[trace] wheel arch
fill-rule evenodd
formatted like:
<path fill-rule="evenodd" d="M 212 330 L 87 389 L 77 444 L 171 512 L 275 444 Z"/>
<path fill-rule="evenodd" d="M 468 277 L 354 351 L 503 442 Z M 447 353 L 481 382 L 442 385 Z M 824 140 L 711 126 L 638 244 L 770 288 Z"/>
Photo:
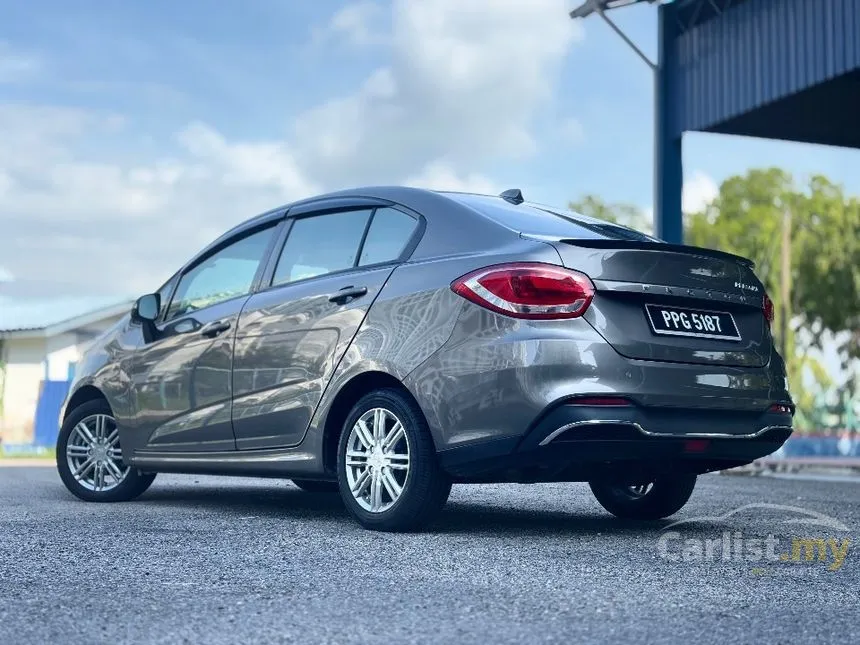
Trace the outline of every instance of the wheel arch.
<path fill-rule="evenodd" d="M 93 385 L 89 384 L 79 387 L 68 400 L 65 406 L 63 414 L 62 421 L 65 422 L 66 418 L 77 408 L 90 401 L 99 400 L 103 400 L 110 405 L 108 399 L 100 389 Z"/>
<path fill-rule="evenodd" d="M 362 372 L 352 377 L 338 391 L 327 413 L 323 430 L 323 467 L 326 472 L 334 473 L 336 469 L 338 443 L 343 424 L 355 404 L 365 395 L 376 390 L 386 388 L 397 389 L 413 400 L 420 410 L 420 405 L 410 390 L 397 378 L 389 373 L 376 370 Z"/>

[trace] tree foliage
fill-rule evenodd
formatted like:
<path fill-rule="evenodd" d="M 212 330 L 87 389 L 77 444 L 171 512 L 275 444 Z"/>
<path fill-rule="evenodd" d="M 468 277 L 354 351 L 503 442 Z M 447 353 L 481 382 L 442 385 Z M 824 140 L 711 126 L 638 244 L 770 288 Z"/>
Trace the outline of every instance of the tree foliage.
<path fill-rule="evenodd" d="M 790 300 L 787 307 L 791 334 L 801 329 L 811 335 L 813 345 L 820 345 L 822 332 L 842 333 L 841 353 L 844 360 L 860 356 L 860 202 L 855 198 L 846 196 L 842 188 L 821 176 L 813 176 L 805 186 L 798 188 L 788 173 L 776 168 L 749 171 L 746 175 L 731 177 L 722 183 L 718 197 L 702 212 L 691 215 L 687 221 L 686 239 L 689 244 L 721 249 L 748 257 L 756 262 L 756 271 L 776 305 L 777 312 L 782 310 L 780 287 L 781 279 L 782 230 L 786 212 L 790 214 Z M 782 328 L 777 319 L 776 330 Z"/>
<path fill-rule="evenodd" d="M 643 232 L 650 233 L 652 229 L 652 223 L 641 209 L 634 205 L 628 203 L 618 202 L 614 203 L 608 202 L 593 194 L 588 194 L 577 200 L 569 203 L 568 208 L 583 215 L 608 221 L 630 227 Z"/>

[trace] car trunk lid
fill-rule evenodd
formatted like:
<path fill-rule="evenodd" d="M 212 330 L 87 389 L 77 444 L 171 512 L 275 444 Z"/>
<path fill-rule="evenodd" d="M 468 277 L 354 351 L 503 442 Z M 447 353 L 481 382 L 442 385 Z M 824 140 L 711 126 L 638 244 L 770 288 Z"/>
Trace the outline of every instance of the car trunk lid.
<path fill-rule="evenodd" d="M 595 284 L 596 295 L 584 318 L 621 354 L 635 359 L 734 366 L 763 366 L 769 361 L 771 350 L 770 332 L 763 312 L 764 288 L 753 272 L 753 263 L 745 258 L 714 250 L 642 240 L 596 239 L 545 239 L 556 248 L 565 266 L 587 274 Z"/>

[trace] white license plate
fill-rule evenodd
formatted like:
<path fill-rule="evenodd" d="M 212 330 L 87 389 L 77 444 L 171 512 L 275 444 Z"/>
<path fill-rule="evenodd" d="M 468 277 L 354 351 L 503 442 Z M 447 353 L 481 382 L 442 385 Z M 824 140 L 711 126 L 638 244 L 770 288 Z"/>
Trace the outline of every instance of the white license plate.
<path fill-rule="evenodd" d="M 651 304 L 646 304 L 645 309 L 653 333 L 660 335 L 668 335 L 740 341 L 741 337 L 732 315 L 727 312 L 711 311 Z"/>

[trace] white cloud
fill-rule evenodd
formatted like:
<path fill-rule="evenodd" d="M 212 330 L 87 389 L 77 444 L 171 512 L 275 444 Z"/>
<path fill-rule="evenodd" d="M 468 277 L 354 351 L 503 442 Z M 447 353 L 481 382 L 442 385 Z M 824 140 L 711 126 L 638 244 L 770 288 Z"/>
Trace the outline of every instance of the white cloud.
<path fill-rule="evenodd" d="M 304 175 L 295 158 L 285 144 L 277 142 L 248 142 L 228 143 L 222 135 L 206 124 L 197 122 L 190 125 L 179 133 L 178 139 L 193 157 L 208 165 L 209 169 L 215 173 L 214 179 L 226 186 L 257 187 L 278 190 L 282 199 L 295 199 L 312 195 L 321 190 Z M 183 169 L 177 168 L 170 174 L 175 180 L 181 176 Z"/>
<path fill-rule="evenodd" d="M 86 293 L 138 293 L 154 288 L 198 249 L 231 226 L 270 207 L 317 192 L 321 188 L 306 179 L 284 144 L 275 142 L 229 142 L 215 130 L 202 123 L 192 123 L 177 134 L 181 154 L 174 157 L 165 155 L 147 164 L 98 158 L 94 160 L 83 152 L 80 142 L 117 134 L 115 117 L 71 109 L 0 105 L 0 138 L 6 143 L 0 156 L 0 255 L 19 279 L 9 287 L 24 293 L 46 293 L 59 290 Z"/>
<path fill-rule="evenodd" d="M 381 45 L 388 42 L 388 36 L 377 28 L 379 24 L 384 22 L 385 16 L 383 8 L 375 2 L 362 0 L 357 2 L 352 2 L 343 7 L 332 16 L 325 28 L 315 30 L 312 40 L 312 44 L 319 46 L 329 43 L 344 43 L 355 46 Z"/>
<path fill-rule="evenodd" d="M 530 131 L 549 103 L 563 56 L 580 35 L 576 24 L 567 19 L 563 0 L 470 0 L 429 0 L 422 2 L 395 0 L 386 41 L 387 60 L 355 88 L 295 116 L 289 136 L 239 140 L 201 120 L 176 125 L 174 138 L 153 139 L 161 151 L 137 157 L 125 145 L 135 137 L 135 119 L 88 109 L 0 103 L 0 257 L 18 281 L 3 288 L 35 293 L 138 293 L 155 287 L 193 253 L 229 227 L 270 207 L 309 195 L 351 185 L 401 183 L 434 188 L 496 193 L 499 187 L 481 171 L 487 164 L 534 155 L 537 148 Z M 377 42 L 369 18 L 380 8 L 362 2 L 333 17 L 330 26 L 354 44 Z"/>
<path fill-rule="evenodd" d="M 427 164 L 420 174 L 408 178 L 404 181 L 405 185 L 436 190 L 443 190 L 489 194 L 496 194 L 500 192 L 492 181 L 487 177 L 478 173 L 471 173 L 464 175 L 459 175 L 449 164 L 442 160 L 437 160 Z"/>
<path fill-rule="evenodd" d="M 694 213 L 703 211 L 719 194 L 719 188 L 715 181 L 707 174 L 699 170 L 695 170 L 691 174 L 684 182 L 682 200 L 682 209 L 684 213 Z"/>
<path fill-rule="evenodd" d="M 7 282 L 11 282 L 14 280 L 14 276 L 7 270 L 4 267 L 0 266 L 0 283 Z"/>
<path fill-rule="evenodd" d="M 376 182 L 379 178 L 418 174 L 429 160 L 448 157 L 469 168 L 488 159 L 528 157 L 537 150 L 530 131 L 533 122 L 550 97 L 560 62 L 580 33 L 577 24 L 565 18 L 565 4 L 558 0 L 537 0 L 527 3 L 516 0 L 429 0 L 422 2 L 395 0 L 393 7 L 390 63 L 372 73 L 358 89 L 300 115 L 295 126 L 297 153 L 312 176 L 324 176 L 337 185 Z"/>

